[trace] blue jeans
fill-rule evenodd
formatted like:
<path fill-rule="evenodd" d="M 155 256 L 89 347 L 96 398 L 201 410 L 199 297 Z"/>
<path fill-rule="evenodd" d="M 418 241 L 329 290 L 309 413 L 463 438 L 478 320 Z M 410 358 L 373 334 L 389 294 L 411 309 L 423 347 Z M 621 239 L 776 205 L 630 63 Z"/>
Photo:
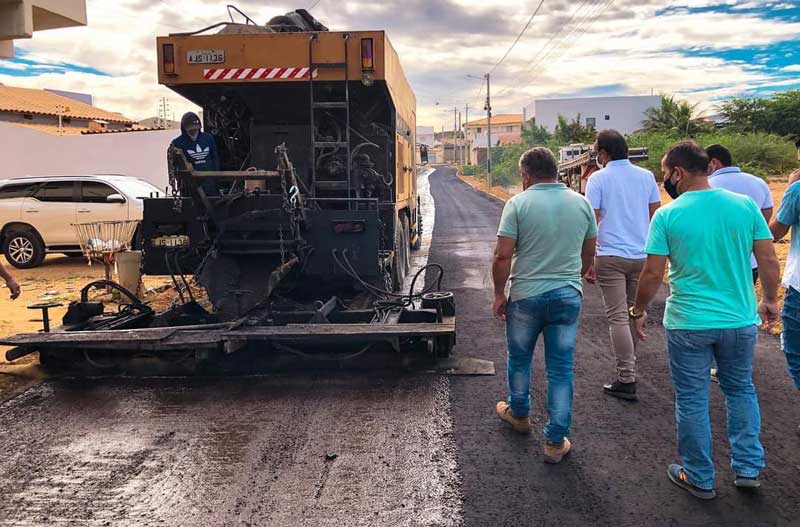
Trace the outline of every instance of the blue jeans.
<path fill-rule="evenodd" d="M 727 411 L 727 430 L 732 456 L 731 466 L 737 475 L 745 477 L 756 477 L 764 466 L 764 451 L 759 439 L 761 419 L 755 387 L 752 381 L 753 360 L 757 338 L 757 327 L 753 326 L 734 329 L 698 330 L 667 330 L 667 341 L 672 377 L 676 395 L 676 416 L 679 452 L 689 480 L 698 487 L 712 490 L 714 482 L 714 467 L 712 459 L 712 442 L 709 411 L 710 373 L 712 360 L 716 359 L 719 384 L 725 396 Z"/>
<path fill-rule="evenodd" d="M 800 389 L 800 293 L 792 288 L 787 289 L 782 313 L 783 331 L 781 337 L 781 344 L 787 360 L 789 372 L 797 388 Z"/>
<path fill-rule="evenodd" d="M 559 443 L 568 436 L 572 418 L 573 382 L 573 363 L 575 343 L 582 300 L 580 292 L 568 286 L 539 295 L 512 302 L 507 307 L 507 319 L 506 326 L 508 349 L 507 365 L 508 369 L 509 401 L 513 415 L 526 416 L 530 414 L 530 397 L 531 367 L 534 349 L 540 334 L 544 332 L 545 357 L 548 385 L 548 409 L 549 419 L 544 431 L 545 438 L 550 442 Z"/>

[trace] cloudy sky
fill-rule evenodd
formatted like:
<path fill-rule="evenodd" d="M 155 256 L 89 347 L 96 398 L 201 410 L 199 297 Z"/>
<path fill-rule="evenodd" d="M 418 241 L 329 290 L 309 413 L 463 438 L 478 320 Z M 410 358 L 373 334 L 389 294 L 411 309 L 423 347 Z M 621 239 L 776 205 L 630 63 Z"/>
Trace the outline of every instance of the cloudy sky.
<path fill-rule="evenodd" d="M 685 0 L 674 2 L 658 0 L 545 0 L 526 32 L 505 60 L 499 62 L 542 0 L 301 0 L 297 3 L 233 0 L 250 17 L 260 22 L 295 8 L 315 6 L 311 13 L 333 30 L 386 28 L 418 97 L 419 124 L 452 128 L 453 108 L 470 105 L 470 117 L 483 110 L 485 89 L 482 81 L 474 79 L 492 70 L 492 92 L 494 113 L 518 113 L 536 97 L 671 94 L 697 102 L 711 113 L 716 102 L 736 95 L 761 95 L 800 87 L 800 3 L 796 0 Z M 90 26 L 37 33 L 32 40 L 17 41 L 17 58 L 0 61 L 0 84 L 61 89 L 93 93 L 97 105 L 139 119 L 156 115 L 158 100 L 167 96 L 176 115 L 191 107 L 185 100 L 156 84 L 155 36 L 196 29 L 227 19 L 225 2 L 206 0 L 87 0 Z"/>

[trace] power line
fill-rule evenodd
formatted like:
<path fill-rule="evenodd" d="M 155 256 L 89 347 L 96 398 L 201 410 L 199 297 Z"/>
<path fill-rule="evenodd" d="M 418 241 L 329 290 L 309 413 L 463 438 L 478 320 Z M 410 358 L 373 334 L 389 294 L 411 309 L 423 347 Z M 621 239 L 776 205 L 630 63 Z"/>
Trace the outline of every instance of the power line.
<path fill-rule="evenodd" d="M 526 24 L 516 38 L 510 47 L 504 55 L 494 66 L 489 72 L 490 74 L 494 72 L 503 62 L 509 55 L 524 34 L 530 26 L 533 20 L 536 16 L 541 8 L 545 0 L 541 0 L 539 4 L 536 9 L 528 20 Z"/>
<path fill-rule="evenodd" d="M 582 38 L 594 24 L 597 18 L 604 14 L 615 0 L 601 0 L 600 2 L 591 7 L 575 26 L 557 45 L 552 48 L 536 63 L 528 70 L 533 73 L 539 65 L 552 56 L 555 51 L 562 51 L 564 54 L 572 48 L 580 38 Z M 579 35 L 572 39 L 569 38 L 581 29 Z M 561 46 L 564 42 L 568 42 L 566 47 Z"/>
<path fill-rule="evenodd" d="M 555 35 L 543 46 L 539 50 L 531 63 L 532 65 L 529 71 L 531 71 L 540 63 L 550 57 L 559 44 L 564 41 L 570 36 L 595 12 L 595 8 L 607 0 L 584 0 L 582 4 L 572 13 L 569 19 Z M 556 45 L 552 47 L 542 56 L 542 53 L 558 36 L 562 34 L 579 13 L 580 9 L 584 7 L 588 2 L 592 4 L 585 12 L 581 14 L 579 19 L 566 36 L 563 37 Z M 501 97 L 513 89 L 513 86 L 507 86 L 498 93 L 495 97 Z M 542 57 L 538 62 L 534 63 L 540 55 Z"/>
<path fill-rule="evenodd" d="M 576 9 L 571 15 L 567 22 L 561 26 L 561 28 L 549 39 L 547 43 L 542 46 L 529 64 L 533 64 L 539 57 L 546 48 L 568 27 L 575 18 L 579 11 L 586 5 L 589 0 L 583 0 L 582 4 L 576 8 Z"/>
<path fill-rule="evenodd" d="M 592 0 L 591 4 L 580 17 L 577 21 L 560 39 L 556 40 L 555 44 L 536 60 L 531 62 L 528 72 L 534 72 L 540 64 L 544 62 L 554 54 L 563 48 L 565 43 L 568 42 L 573 35 L 584 27 L 589 19 L 591 19 L 608 0 Z"/>
<path fill-rule="evenodd" d="M 306 10 L 310 10 L 309 11 L 317 6 L 321 1 L 322 0 L 317 0 Z"/>

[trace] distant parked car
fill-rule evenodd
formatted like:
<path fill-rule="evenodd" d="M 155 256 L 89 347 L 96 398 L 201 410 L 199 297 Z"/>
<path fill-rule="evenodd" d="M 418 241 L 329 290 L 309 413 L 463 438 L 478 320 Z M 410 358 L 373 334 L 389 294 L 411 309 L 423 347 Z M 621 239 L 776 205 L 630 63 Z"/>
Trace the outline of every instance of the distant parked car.
<path fill-rule="evenodd" d="M 143 198 L 157 195 L 161 190 L 145 181 L 134 177 L 116 175 L 89 175 L 85 176 L 52 176 L 16 178 L 0 181 L 0 246 L 9 263 L 18 268 L 32 268 L 41 265 L 47 253 L 63 253 L 70 256 L 81 256 L 80 245 L 72 224 L 104 221 L 141 220 L 143 215 Z"/>

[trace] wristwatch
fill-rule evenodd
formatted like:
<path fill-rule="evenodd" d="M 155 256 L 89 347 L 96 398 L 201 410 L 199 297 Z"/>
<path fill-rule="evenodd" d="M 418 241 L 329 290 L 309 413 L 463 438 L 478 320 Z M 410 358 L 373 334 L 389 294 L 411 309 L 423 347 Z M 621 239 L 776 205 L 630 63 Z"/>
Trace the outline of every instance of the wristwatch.
<path fill-rule="evenodd" d="M 636 312 L 635 307 L 636 306 L 631 306 L 628 311 L 629 317 L 633 320 L 641 319 L 642 318 L 646 315 L 646 311 L 638 312 Z"/>

